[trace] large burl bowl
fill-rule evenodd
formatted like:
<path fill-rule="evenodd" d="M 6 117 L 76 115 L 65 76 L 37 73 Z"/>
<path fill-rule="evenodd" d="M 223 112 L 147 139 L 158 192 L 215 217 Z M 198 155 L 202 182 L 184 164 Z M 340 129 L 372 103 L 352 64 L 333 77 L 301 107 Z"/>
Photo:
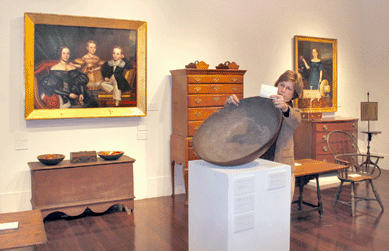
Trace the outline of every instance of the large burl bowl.
<path fill-rule="evenodd" d="M 204 160 L 213 164 L 223 166 L 236 166 L 248 163 L 263 155 L 271 146 L 277 138 L 281 126 L 282 118 L 281 111 L 274 107 L 271 99 L 259 97 L 241 99 L 239 105 L 230 104 L 223 108 L 218 112 L 213 114 L 203 122 L 193 137 L 193 147 L 197 155 Z"/>
<path fill-rule="evenodd" d="M 55 165 L 61 162 L 65 157 L 65 155 L 61 154 L 45 154 L 37 156 L 37 159 L 42 163 L 46 165 Z"/>

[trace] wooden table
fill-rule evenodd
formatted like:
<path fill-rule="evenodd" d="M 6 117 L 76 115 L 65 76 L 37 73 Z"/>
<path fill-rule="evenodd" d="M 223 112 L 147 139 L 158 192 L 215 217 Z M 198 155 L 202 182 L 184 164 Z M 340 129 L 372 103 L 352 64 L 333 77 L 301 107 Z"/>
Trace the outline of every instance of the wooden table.
<path fill-rule="evenodd" d="M 18 229 L 0 230 L 0 249 L 6 249 L 27 247 L 47 242 L 47 239 L 44 227 L 42 215 L 40 210 L 34 210 L 30 211 L 27 211 L 11 213 L 0 214 L 0 223 L 18 222 Z"/>
<path fill-rule="evenodd" d="M 321 218 L 323 213 L 323 208 L 321 200 L 321 195 L 319 183 L 319 175 L 321 174 L 333 172 L 343 169 L 347 168 L 347 166 L 317 160 L 309 159 L 302 159 L 294 161 L 302 165 L 296 165 L 294 174 L 296 178 L 296 186 L 299 187 L 299 198 L 291 203 L 298 203 L 298 213 L 305 212 L 318 211 Z M 312 179 L 316 179 L 317 187 L 317 192 L 318 204 L 316 205 L 303 201 L 303 187 Z M 302 210 L 302 204 L 312 207 L 314 209 L 306 210 Z"/>
<path fill-rule="evenodd" d="M 98 157 L 96 162 L 76 163 L 71 163 L 70 160 L 65 160 L 58 164 L 51 166 L 47 166 L 39 162 L 28 162 L 31 172 L 32 199 L 31 197 L 32 208 L 41 210 L 43 218 L 54 212 L 62 212 L 71 216 L 80 215 L 88 208 L 94 212 L 99 213 L 106 211 L 110 207 L 117 204 L 124 207 L 129 214 L 134 208 L 133 164 L 136 160 L 124 155 L 120 159 L 111 161 L 105 160 Z"/>

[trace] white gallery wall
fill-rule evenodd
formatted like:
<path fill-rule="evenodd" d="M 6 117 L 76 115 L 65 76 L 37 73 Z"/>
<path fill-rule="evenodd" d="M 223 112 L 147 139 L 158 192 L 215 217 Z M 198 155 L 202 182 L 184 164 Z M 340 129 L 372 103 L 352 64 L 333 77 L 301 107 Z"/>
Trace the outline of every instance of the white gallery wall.
<path fill-rule="evenodd" d="M 205 0 L 192 1 L 170 0 L 161 1 L 151 0 L 118 0 L 114 2 L 77 0 L 61 1 L 36 0 L 32 2 L 28 0 L 2 0 L 0 12 L 1 53 L 0 110 L 2 125 L 0 133 L 0 213 L 31 209 L 31 178 L 27 162 L 36 161 L 36 155 L 47 153 L 63 153 L 68 159 L 70 152 L 90 150 L 121 150 L 136 160 L 134 164 L 135 195 L 137 199 L 171 195 L 171 184 L 169 142 L 171 131 L 171 85 L 170 70 L 183 68 L 187 64 L 196 60 L 205 61 L 212 68 L 225 61 L 234 61 L 246 72 L 244 93 L 246 97 L 258 95 L 261 84 L 273 84 L 277 77 L 287 69 L 293 69 L 293 36 L 299 35 L 338 39 L 338 111 L 325 116 L 360 117 L 360 101 L 366 101 L 366 93 L 370 90 L 370 101 L 379 101 L 379 121 L 371 123 L 371 130 L 383 131 L 381 135 L 374 136 L 371 151 L 384 156 L 381 167 L 389 170 L 389 133 L 387 116 L 389 87 L 388 80 L 389 45 L 388 22 L 389 2 L 382 0 L 293 1 L 289 0 L 259 1 Z M 139 20 L 147 22 L 147 103 L 155 106 L 157 110 L 149 111 L 146 117 L 118 118 L 76 119 L 24 121 L 24 12 Z M 27 136 L 28 150 L 15 150 L 15 136 L 20 134 Z M 183 194 L 184 188 L 181 170 L 176 166 L 176 191 Z M 147 129 L 147 140 L 137 140 L 138 125 L 145 125 Z M 366 135 L 359 133 L 359 143 L 362 149 L 366 148 Z M 367 130 L 367 122 L 359 122 L 360 131 Z"/>

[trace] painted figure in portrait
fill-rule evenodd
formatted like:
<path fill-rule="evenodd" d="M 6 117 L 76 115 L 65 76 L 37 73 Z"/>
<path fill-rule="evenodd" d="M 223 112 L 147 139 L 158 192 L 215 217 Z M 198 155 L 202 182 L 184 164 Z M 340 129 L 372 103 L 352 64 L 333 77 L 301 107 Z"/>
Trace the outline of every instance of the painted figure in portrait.
<path fill-rule="evenodd" d="M 103 79 L 101 72 L 101 67 L 105 62 L 99 58 L 96 54 L 97 47 L 97 43 L 93 40 L 89 40 L 86 44 L 86 48 L 88 52 L 81 58 L 74 59 L 75 61 L 82 72 L 88 75 L 89 81 L 87 85 L 87 91 L 90 95 L 96 99 L 98 98 L 98 92 L 100 89 L 100 85 Z"/>
<path fill-rule="evenodd" d="M 311 89 L 318 90 L 319 86 L 322 81 L 324 67 L 321 61 L 318 56 L 319 52 L 316 48 L 312 48 L 312 59 L 307 62 L 302 55 L 300 58 L 304 64 L 303 68 L 304 67 L 308 70 L 310 70 L 310 74 L 308 80 L 308 84 L 307 89 L 313 90 Z"/>
<path fill-rule="evenodd" d="M 69 61 L 71 52 L 68 46 L 64 45 L 58 48 L 59 62 L 51 67 L 49 74 L 41 79 L 40 84 L 41 88 L 40 93 L 40 98 L 47 107 L 52 108 L 56 108 L 93 107 L 98 107 L 97 103 L 86 91 L 89 80 L 87 75 L 79 71 L 73 63 Z"/>
<path fill-rule="evenodd" d="M 101 84 L 101 88 L 105 91 L 109 93 L 113 93 L 112 98 L 115 102 L 115 105 L 118 106 L 122 100 L 122 92 L 130 91 L 130 86 L 124 74 L 124 70 L 131 70 L 133 67 L 129 62 L 124 56 L 122 47 L 118 46 L 114 46 L 112 56 L 113 58 L 109 61 L 104 63 L 101 70 L 104 80 Z"/>

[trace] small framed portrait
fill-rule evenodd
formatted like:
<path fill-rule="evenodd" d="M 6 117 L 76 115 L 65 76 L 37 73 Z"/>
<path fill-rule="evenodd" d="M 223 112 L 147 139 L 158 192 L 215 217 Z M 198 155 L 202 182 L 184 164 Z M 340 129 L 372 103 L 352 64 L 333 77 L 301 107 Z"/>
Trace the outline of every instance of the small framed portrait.
<path fill-rule="evenodd" d="M 146 82 L 147 22 L 140 21 L 59 15 L 32 13 L 25 13 L 25 120 L 48 119 L 118 117 L 146 116 Z"/>
<path fill-rule="evenodd" d="M 304 87 L 302 98 L 297 99 L 296 103 L 298 108 L 303 112 L 315 112 L 319 113 L 326 112 L 333 112 L 337 111 L 337 40 L 333 39 L 302 36 L 294 36 L 295 49 L 295 53 L 294 57 L 295 61 L 295 70 L 302 74 Z"/>

